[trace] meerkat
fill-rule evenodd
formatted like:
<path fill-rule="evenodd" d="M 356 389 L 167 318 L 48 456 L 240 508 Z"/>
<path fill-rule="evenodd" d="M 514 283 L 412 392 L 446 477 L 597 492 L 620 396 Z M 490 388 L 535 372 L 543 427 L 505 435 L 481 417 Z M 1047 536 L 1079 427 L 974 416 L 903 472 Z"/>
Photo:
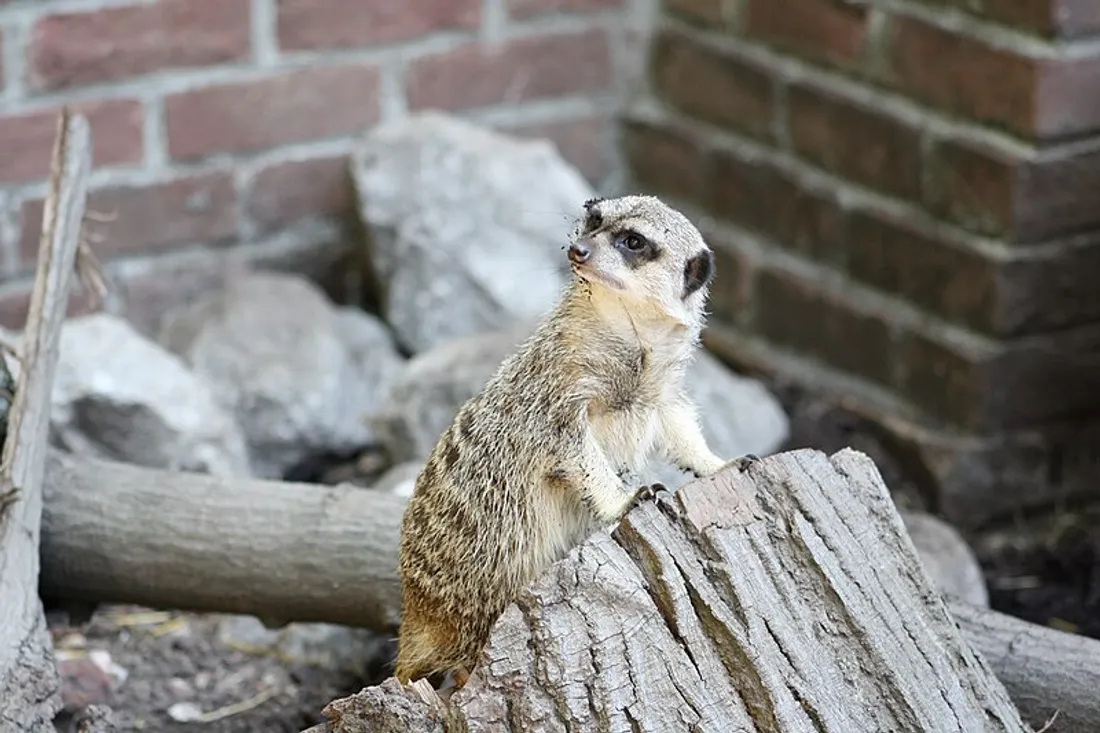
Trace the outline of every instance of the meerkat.
<path fill-rule="evenodd" d="M 672 463 L 698 477 L 711 475 L 728 465 L 707 446 L 694 406 L 682 389 L 683 374 L 700 342 L 709 287 L 715 274 L 714 255 L 695 226 L 684 215 L 653 196 L 626 196 L 586 201 L 569 240 L 568 257 L 573 275 L 561 298 L 530 337 L 498 369 L 479 394 L 465 402 L 439 440 L 418 478 L 403 521 L 400 552 L 403 603 L 395 675 L 402 684 L 420 678 L 439 680 L 450 674 L 457 687 L 464 686 L 497 618 L 524 587 L 598 528 L 615 522 L 637 502 L 650 499 L 665 489 L 659 483 L 631 490 L 622 479 L 642 468 L 659 448 Z M 743 469 L 757 457 L 749 455 L 727 462 Z"/>

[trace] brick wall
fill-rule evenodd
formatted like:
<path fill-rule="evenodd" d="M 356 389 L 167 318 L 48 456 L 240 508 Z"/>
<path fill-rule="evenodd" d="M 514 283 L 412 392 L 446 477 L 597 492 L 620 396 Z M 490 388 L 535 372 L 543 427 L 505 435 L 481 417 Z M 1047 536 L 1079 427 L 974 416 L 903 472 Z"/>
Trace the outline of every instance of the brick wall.
<path fill-rule="evenodd" d="M 519 134 L 550 137 L 594 184 L 608 180 L 614 170 L 616 93 L 627 86 L 642 49 L 638 34 L 647 0 L 0 0 L 0 325 L 20 327 L 36 248 L 56 111 L 70 103 L 89 117 L 94 138 L 94 175 L 89 207 L 114 219 L 88 224 L 117 287 L 108 307 L 136 311 L 139 318 L 184 285 L 201 288 L 227 265 L 294 253 L 288 267 L 317 259 L 309 248 L 332 250 L 344 236 L 339 226 L 353 217 L 352 193 L 344 161 L 354 138 L 374 123 L 431 107 L 463 113 Z M 71 311 L 85 307 L 78 296 Z"/>
<path fill-rule="evenodd" d="M 1092 0 L 666 0 L 650 53 L 649 94 L 629 108 L 622 143 L 639 186 L 668 194 L 704 219 L 721 261 L 709 345 L 734 363 L 825 386 L 880 426 L 950 518 L 973 525 L 1060 497 L 1100 496 L 1100 73 L 1100 4 Z"/>

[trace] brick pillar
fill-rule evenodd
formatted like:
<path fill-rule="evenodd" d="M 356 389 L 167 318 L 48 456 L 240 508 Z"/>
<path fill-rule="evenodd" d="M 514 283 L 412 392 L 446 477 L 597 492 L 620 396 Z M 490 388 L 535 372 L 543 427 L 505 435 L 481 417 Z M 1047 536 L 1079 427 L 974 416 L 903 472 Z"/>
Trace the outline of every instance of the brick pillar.
<path fill-rule="evenodd" d="M 1092 0 L 942 0 L 938 2 L 811 0 L 666 0 L 650 54 L 650 94 L 627 111 L 622 132 L 624 151 L 639 189 L 665 194 L 700 219 L 720 258 L 708 345 L 735 365 L 794 377 L 841 395 L 848 406 L 878 423 L 948 517 L 970 526 L 1065 497 L 1100 496 L 1100 43 L 1100 4 Z"/>

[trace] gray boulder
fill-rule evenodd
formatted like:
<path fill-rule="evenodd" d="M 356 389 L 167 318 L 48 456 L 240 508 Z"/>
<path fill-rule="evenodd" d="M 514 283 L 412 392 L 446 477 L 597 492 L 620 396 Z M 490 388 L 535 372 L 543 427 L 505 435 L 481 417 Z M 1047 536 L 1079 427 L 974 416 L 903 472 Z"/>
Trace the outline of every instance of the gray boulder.
<path fill-rule="evenodd" d="M 394 463 L 425 461 L 443 432 L 448 427 L 461 405 L 480 391 L 500 365 L 534 329 L 536 322 L 525 321 L 500 330 L 454 339 L 412 358 L 392 385 L 382 407 L 372 420 L 378 438 Z"/>
<path fill-rule="evenodd" d="M 516 321 L 537 317 L 551 308 L 569 278 L 564 252 L 572 222 L 593 191 L 581 174 L 565 161 L 550 141 L 515 138 L 441 112 L 425 112 L 371 129 L 353 153 L 351 166 L 370 259 L 379 285 L 383 313 L 403 348 L 415 354 L 454 338 L 495 329 Z"/>
<path fill-rule="evenodd" d="M 75 454 L 121 461 L 148 467 L 231 476 L 249 475 L 249 466 L 243 433 L 229 412 L 218 403 L 208 382 L 190 371 L 181 359 L 139 333 L 127 321 L 104 312 L 67 321 L 61 330 L 59 359 L 52 392 L 51 439 L 54 444 Z"/>
<path fill-rule="evenodd" d="M 495 331 L 453 340 L 411 359 L 405 370 L 394 383 L 383 407 L 374 419 L 378 436 L 394 462 L 424 461 L 461 405 L 481 389 L 500 365 L 534 329 L 535 323 L 528 321 Z M 722 457 L 732 458 L 748 453 L 763 455 L 776 451 L 787 437 L 789 429 L 788 419 L 777 399 L 758 381 L 735 374 L 708 352 L 700 350 L 688 372 L 685 384 L 700 410 L 704 432 L 714 451 Z M 657 460 L 641 478 L 648 481 L 661 480 L 671 488 L 681 486 L 689 476 Z"/>
<path fill-rule="evenodd" d="M 900 510 L 900 515 L 927 573 L 942 594 L 955 596 L 973 605 L 987 608 L 989 603 L 988 591 L 981 568 L 973 551 L 958 531 L 948 523 L 932 515 L 920 512 Z"/>
<path fill-rule="evenodd" d="M 323 623 L 292 622 L 278 629 L 267 628 L 259 618 L 245 615 L 226 615 L 219 620 L 217 630 L 219 639 L 230 646 L 249 649 L 256 653 L 273 654 L 286 661 L 299 663 L 334 671 L 362 674 L 366 668 L 375 663 L 386 651 L 386 638 L 367 630 Z"/>
<path fill-rule="evenodd" d="M 158 340 L 180 356 L 211 384 L 218 400 L 235 415 L 246 436 L 254 474 L 275 479 L 300 462 L 329 453 L 352 451 L 374 440 L 366 419 L 376 408 L 404 365 L 385 326 L 372 316 L 352 308 L 335 309 L 323 292 L 307 279 L 282 274 L 257 273 L 230 280 L 222 287 L 165 316 Z"/>
<path fill-rule="evenodd" d="M 404 497 L 411 497 L 418 477 L 425 465 L 423 461 L 408 461 L 393 466 L 381 476 L 370 486 L 371 490 L 389 493 Z"/>

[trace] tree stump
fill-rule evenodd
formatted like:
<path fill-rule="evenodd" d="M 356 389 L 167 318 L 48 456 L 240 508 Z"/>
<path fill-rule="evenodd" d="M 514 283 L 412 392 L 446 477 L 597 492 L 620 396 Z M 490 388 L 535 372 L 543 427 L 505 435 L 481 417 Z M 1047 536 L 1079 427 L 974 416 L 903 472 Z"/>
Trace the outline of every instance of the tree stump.
<path fill-rule="evenodd" d="M 467 686 L 444 702 L 421 681 L 404 688 L 393 679 L 325 707 L 331 733 L 461 731 L 653 731 L 817 733 L 996 731 L 1029 731 L 987 663 L 969 647 L 925 572 L 873 462 L 849 449 L 830 456 L 804 449 L 767 458 L 740 474 L 735 467 L 685 486 L 670 500 L 635 507 L 612 534 L 598 533 L 538 579 L 501 616 Z"/>

